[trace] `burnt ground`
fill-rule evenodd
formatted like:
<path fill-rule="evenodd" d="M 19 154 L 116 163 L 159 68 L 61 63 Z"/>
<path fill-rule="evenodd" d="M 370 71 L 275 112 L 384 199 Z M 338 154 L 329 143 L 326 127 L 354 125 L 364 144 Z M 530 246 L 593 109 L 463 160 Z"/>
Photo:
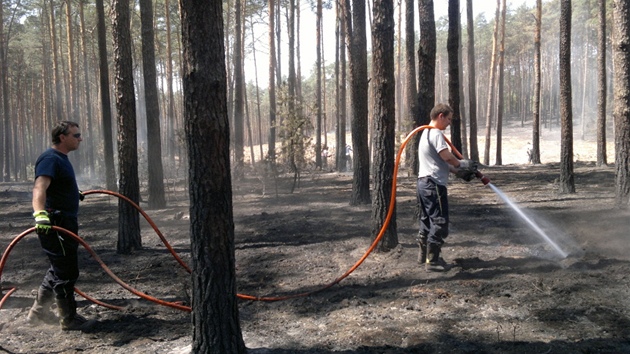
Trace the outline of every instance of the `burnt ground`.
<path fill-rule="evenodd" d="M 450 187 L 452 225 L 443 256 L 455 266 L 446 273 L 427 273 L 417 264 L 414 177 L 400 177 L 397 192 L 397 223 L 399 246 L 389 253 L 372 253 L 360 267 L 339 284 L 310 296 L 274 302 L 239 301 L 241 326 L 246 345 L 254 353 L 630 353 L 630 212 L 614 207 L 614 168 L 578 162 L 575 168 L 576 194 L 558 194 L 558 164 L 526 165 L 521 164 L 484 168 L 483 172 L 569 255 L 564 259 L 513 212 L 496 194 L 478 181 L 469 182 L 453 181 Z M 295 294 L 320 288 L 348 270 L 370 247 L 370 206 L 350 206 L 351 173 L 304 173 L 300 187 L 291 195 L 289 176 L 279 180 L 277 196 L 269 180 L 265 188 L 260 180 L 251 176 L 233 186 L 236 233 L 237 284 L 239 293 L 260 296 Z M 80 313 L 100 321 L 91 331 L 68 333 L 53 325 L 30 326 L 25 319 L 47 265 L 36 238 L 30 234 L 14 248 L 2 273 L 3 295 L 10 287 L 18 287 L 0 311 L 0 353 L 188 353 L 191 347 L 190 314 L 144 301 L 115 284 L 85 251 L 80 251 L 82 273 L 77 286 L 94 298 L 125 307 L 122 312 L 97 306 L 78 296 Z M 116 254 L 117 222 L 117 201 L 107 195 L 88 195 L 81 206 L 80 234 L 118 276 L 136 288 L 158 298 L 188 303 L 189 277 L 168 252 L 144 221 L 142 231 L 144 249 L 126 257 Z M 187 192 L 175 185 L 168 184 L 168 209 L 147 211 L 183 260 L 190 262 Z M 32 225 L 29 184 L 0 184 L 0 246 L 4 249 L 12 239 Z M 83 190 L 101 188 L 84 183 Z"/>

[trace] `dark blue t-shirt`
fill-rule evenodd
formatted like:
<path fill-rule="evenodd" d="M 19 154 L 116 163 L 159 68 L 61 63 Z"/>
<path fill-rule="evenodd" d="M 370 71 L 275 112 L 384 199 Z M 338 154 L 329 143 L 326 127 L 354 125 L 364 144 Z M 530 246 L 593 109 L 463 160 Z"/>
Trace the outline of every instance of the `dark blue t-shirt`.
<path fill-rule="evenodd" d="M 42 176 L 47 176 L 51 178 L 51 183 L 46 192 L 46 208 L 49 209 L 62 211 L 65 215 L 70 216 L 77 217 L 79 204 L 79 192 L 74 171 L 72 165 L 69 160 L 68 156 L 50 147 L 40 155 L 35 164 L 35 178 Z"/>

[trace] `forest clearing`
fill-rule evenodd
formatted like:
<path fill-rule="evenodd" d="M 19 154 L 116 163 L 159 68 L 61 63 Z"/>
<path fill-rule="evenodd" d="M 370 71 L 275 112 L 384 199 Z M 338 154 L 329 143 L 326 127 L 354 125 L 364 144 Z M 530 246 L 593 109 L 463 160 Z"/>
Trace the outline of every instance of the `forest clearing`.
<path fill-rule="evenodd" d="M 273 302 L 239 300 L 240 325 L 250 353 L 522 353 L 629 352 L 630 346 L 630 261 L 627 238 L 630 227 L 630 212 L 614 208 L 614 167 L 599 168 L 582 160 L 576 163 L 576 194 L 557 193 L 558 164 L 531 165 L 520 163 L 482 168 L 483 173 L 533 219 L 569 254 L 564 259 L 526 225 L 488 188 L 476 180 L 467 183 L 454 179 L 451 186 L 452 229 L 443 256 L 455 266 L 446 273 L 427 273 L 417 264 L 415 178 L 401 175 L 397 189 L 397 219 L 399 246 L 390 253 L 372 253 L 358 269 L 337 285 L 309 296 Z M 349 206 L 352 173 L 303 172 L 299 189 L 289 195 L 291 176 L 281 177 L 277 195 L 268 191 L 264 196 L 261 180 L 252 175 L 235 184 L 233 197 L 236 231 L 237 292 L 257 296 L 291 295 L 317 290 L 347 271 L 370 247 L 370 206 Z M 76 287 L 98 300 L 125 307 L 121 312 L 94 305 L 78 296 L 80 313 L 99 322 L 90 332 L 61 332 L 56 325 L 29 326 L 25 318 L 47 265 L 36 238 L 31 234 L 15 247 L 2 274 L 2 289 L 18 287 L 0 311 L 0 353 L 189 353 L 191 334 L 190 314 L 138 299 L 112 281 L 86 252 L 80 251 L 82 274 Z M 158 298 L 190 305 L 190 278 L 146 223 L 142 223 L 143 249 L 130 256 L 116 255 L 117 202 L 107 195 L 88 195 L 81 206 L 80 234 L 117 276 L 140 290 Z M 168 208 L 146 211 L 184 261 L 190 262 L 190 246 L 187 193 L 181 184 L 168 189 Z M 0 190 L 0 246 L 4 249 L 13 238 L 30 226 L 30 183 L 2 183 Z M 510 148 L 520 152 L 528 138 L 514 136 L 520 129 L 511 130 Z M 588 155 L 595 143 L 577 141 L 575 154 Z M 84 185 L 84 190 L 97 189 L 98 185 Z M 555 153 L 549 148 L 542 155 Z"/>
<path fill-rule="evenodd" d="M 516 6 L 497 0 L 495 13 L 473 11 L 473 0 L 461 1 L 449 0 L 447 14 L 438 16 L 433 0 L 406 1 L 397 3 L 391 0 L 323 2 L 180 1 L 96 2 L 1 0 L 0 5 L 0 166 L 0 246 L 7 248 L 0 271 L 3 299 L 0 308 L 0 352 L 13 353 L 375 353 L 630 353 L 629 209 L 630 179 L 630 0 L 537 0 L 535 7 L 523 0 Z M 393 151 L 410 128 L 424 129 L 430 118 L 433 128 L 449 130 L 454 155 L 436 147 L 432 161 L 419 158 L 415 141 L 404 162 L 414 166 L 442 165 L 442 183 L 448 179 L 446 167 L 480 177 L 475 165 L 493 183 L 452 179 L 450 187 L 450 234 L 441 254 L 451 264 L 445 272 L 429 273 L 418 263 L 416 173 L 405 167 L 393 177 Z M 59 225 L 74 229 L 79 208 L 79 235 L 93 253 L 80 251 L 79 312 L 97 323 L 85 331 L 71 295 L 77 259 L 64 240 L 40 238 L 54 266 L 41 292 L 36 291 L 48 264 L 37 239 L 31 233 L 12 249 L 16 236 L 36 224 L 38 232 L 48 234 Z M 105 193 L 88 193 L 85 202 L 77 187 L 86 192 L 108 189 L 143 206 L 182 260 L 178 263 L 135 209 Z M 26 317 L 34 298 L 50 301 L 55 290 L 61 323 L 30 324 Z M 390 183 L 397 178 L 396 218 L 377 252 L 367 253 L 390 205 Z M 436 262 L 441 241 L 428 242 L 427 268 Z M 446 220 L 444 193 L 428 201 L 441 208 L 436 226 Z M 442 111 L 438 126 L 430 108 L 448 103 L 452 111 Z M 437 196 L 445 186 L 421 189 L 422 196 Z M 301 27 L 300 17 L 317 19 L 315 28 Z M 140 298 L 133 288 L 155 299 L 163 307 Z M 335 45 L 325 57 L 323 43 Z"/>

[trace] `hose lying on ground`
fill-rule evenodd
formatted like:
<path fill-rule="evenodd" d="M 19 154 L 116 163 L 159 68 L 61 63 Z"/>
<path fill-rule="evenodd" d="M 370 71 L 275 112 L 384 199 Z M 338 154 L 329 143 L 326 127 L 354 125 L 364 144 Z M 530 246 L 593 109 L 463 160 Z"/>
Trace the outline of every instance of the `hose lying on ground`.
<path fill-rule="evenodd" d="M 424 125 L 416 128 L 403 140 L 397 154 L 394 166 L 391 197 L 386 218 L 379 232 L 368 249 L 358 261 L 343 274 L 331 282 L 319 288 L 312 291 L 280 296 L 256 296 L 244 294 L 237 294 L 238 298 L 245 300 L 260 301 L 277 301 L 309 296 L 327 289 L 339 283 L 357 269 L 367 258 L 376 247 L 382 238 L 391 220 L 393 214 L 396 197 L 397 176 L 401 157 L 407 144 L 415 134 L 425 129 L 432 129 L 434 127 Z M 142 298 L 160 305 L 166 306 L 181 310 L 190 312 L 191 308 L 180 303 L 161 300 L 141 292 L 127 284 L 114 274 L 101 259 L 82 238 L 67 230 L 53 225 L 53 230 L 62 232 L 74 238 L 86 249 L 112 279 L 128 291 Z M 108 194 L 124 200 L 134 206 L 152 227 L 165 246 L 177 261 L 188 273 L 192 273 L 191 269 L 178 255 L 149 216 L 134 202 L 120 193 L 106 190 L 90 190 L 82 192 L 84 195 L 95 194 Z M 34 226 L 18 235 L 9 245 L 3 254 L 0 263 L 0 278 L 10 252 L 21 239 L 35 230 Z M 112 309 L 121 310 L 122 307 L 109 304 L 93 299 L 75 287 L 77 293 L 87 299 L 99 305 Z M 0 301 L 0 310 L 6 300 L 16 289 L 12 288 Z M 447 143 L 460 159 L 461 155 L 447 138 Z"/>

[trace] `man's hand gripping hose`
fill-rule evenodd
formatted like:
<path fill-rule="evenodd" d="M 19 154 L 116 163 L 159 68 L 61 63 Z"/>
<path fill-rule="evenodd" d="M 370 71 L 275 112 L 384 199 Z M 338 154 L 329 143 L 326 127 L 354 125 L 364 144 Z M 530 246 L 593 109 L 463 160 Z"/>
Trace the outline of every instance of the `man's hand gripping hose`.
<path fill-rule="evenodd" d="M 40 210 L 33 213 L 33 216 L 35 220 L 35 229 L 37 234 L 42 235 L 47 235 L 51 229 L 51 224 L 47 210 Z"/>
<path fill-rule="evenodd" d="M 365 253 L 349 270 L 331 282 L 314 291 L 282 296 L 255 296 L 243 294 L 237 294 L 238 298 L 246 300 L 265 301 L 277 301 L 301 297 L 305 297 L 332 287 L 348 276 L 361 265 L 382 239 L 392 217 L 396 199 L 397 176 L 401 157 L 407 144 L 415 134 L 425 129 L 432 129 L 432 126 L 421 126 L 414 129 L 403 141 L 397 154 L 394 167 L 391 198 L 387 215 L 379 233 Z M 140 297 L 158 304 L 190 312 L 191 308 L 175 302 L 169 302 L 152 297 L 133 288 L 124 282 L 113 273 L 83 239 L 68 230 L 52 225 L 51 229 L 64 233 L 76 239 L 93 257 L 98 262 L 108 275 L 124 288 Z M 112 195 L 126 201 L 135 207 L 143 216 L 153 228 L 162 241 L 177 261 L 188 273 L 192 272 L 190 268 L 176 253 L 151 219 L 140 207 L 128 198 L 118 193 L 105 190 L 89 190 L 81 193 L 85 195 L 100 193 Z M 9 254 L 18 242 L 27 235 L 35 231 L 34 226 L 19 235 L 8 245 L 0 260 L 0 279 Z M 87 299 L 99 305 L 118 310 L 122 307 L 107 304 L 91 298 L 75 287 L 77 293 Z M 485 186 L 491 181 L 477 170 L 475 176 L 481 180 Z M 6 300 L 16 289 L 12 287 L 0 301 L 0 310 Z M 445 139 L 458 159 L 462 159 L 462 155 L 456 149 L 448 139 Z"/>

